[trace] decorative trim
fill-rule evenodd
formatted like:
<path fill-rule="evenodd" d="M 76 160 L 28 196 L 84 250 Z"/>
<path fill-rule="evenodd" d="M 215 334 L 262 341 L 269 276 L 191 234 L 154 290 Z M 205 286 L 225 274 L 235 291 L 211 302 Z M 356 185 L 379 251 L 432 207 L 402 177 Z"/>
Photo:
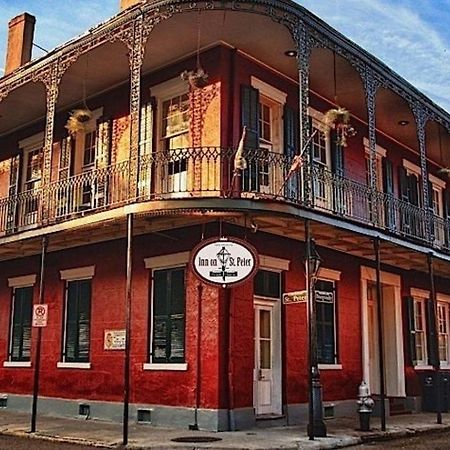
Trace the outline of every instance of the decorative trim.
<path fill-rule="evenodd" d="M 70 269 L 60 270 L 60 275 L 62 280 L 69 280 L 90 279 L 94 277 L 95 271 L 95 265 L 91 265 L 93 266 L 88 266 Z"/>
<path fill-rule="evenodd" d="M 431 174 L 428 175 L 429 180 L 434 186 L 439 188 L 444 189 L 446 188 L 446 182 L 435 176 Z"/>
<path fill-rule="evenodd" d="M 29 150 L 35 148 L 43 147 L 44 145 L 44 132 L 40 132 L 38 133 L 23 139 L 19 141 L 19 148 Z"/>
<path fill-rule="evenodd" d="M 450 303 L 450 295 L 441 293 L 437 293 L 436 296 L 436 300 L 439 302 L 443 302 Z"/>
<path fill-rule="evenodd" d="M 259 264 L 260 268 L 265 269 L 273 269 L 281 271 L 289 271 L 290 262 L 291 261 L 286 259 L 265 255 L 259 255 Z"/>
<path fill-rule="evenodd" d="M 57 368 L 76 369 L 91 369 L 91 363 L 89 362 L 57 362 Z"/>
<path fill-rule="evenodd" d="M 376 155 L 379 157 L 386 157 L 387 153 L 387 150 L 377 144 L 376 143 L 375 149 Z M 370 146 L 369 141 L 365 136 L 363 139 L 363 144 L 365 148 L 366 153 L 370 153 Z"/>
<path fill-rule="evenodd" d="M 36 274 L 31 274 L 29 275 L 21 276 L 8 278 L 8 287 L 12 287 L 15 288 L 33 286 L 36 282 Z"/>
<path fill-rule="evenodd" d="M 169 99 L 179 94 L 183 93 L 187 93 L 189 90 L 188 84 L 185 80 L 184 82 L 180 77 L 176 77 L 161 83 L 150 88 L 151 95 L 156 97 L 160 100 L 164 100 Z"/>
<path fill-rule="evenodd" d="M 31 361 L 4 361 L 3 363 L 3 367 L 8 368 L 30 368 L 31 366 Z"/>
<path fill-rule="evenodd" d="M 342 370 L 342 364 L 318 364 L 319 371 L 320 370 Z"/>
<path fill-rule="evenodd" d="M 429 299 L 430 297 L 430 292 L 427 290 L 420 289 L 416 288 L 410 288 L 410 295 L 415 298 L 425 299 Z"/>
<path fill-rule="evenodd" d="M 382 271 L 381 272 L 381 282 L 386 284 L 400 288 L 401 286 L 401 277 L 402 276 Z M 362 280 L 367 280 L 375 282 L 376 280 L 376 273 L 375 269 L 364 266 L 361 266 L 361 276 Z"/>
<path fill-rule="evenodd" d="M 177 363 L 173 364 L 167 363 L 144 363 L 143 366 L 143 370 L 150 370 L 171 371 L 187 371 L 187 363 Z"/>
<path fill-rule="evenodd" d="M 286 103 L 287 95 L 286 93 L 251 75 L 251 86 L 259 90 L 261 94 L 283 105 Z"/>
<path fill-rule="evenodd" d="M 183 265 L 188 263 L 190 255 L 190 252 L 182 252 L 145 258 L 144 261 L 146 269 L 153 269 L 158 268 L 173 267 Z"/>
<path fill-rule="evenodd" d="M 340 281 L 341 279 L 341 271 L 325 268 L 319 268 L 318 276 L 317 277 L 321 279 L 323 279 L 335 281 Z"/>
<path fill-rule="evenodd" d="M 421 176 L 422 170 L 421 172 L 421 168 L 408 160 L 404 159 L 403 160 L 403 166 L 407 171 L 416 175 Z"/>

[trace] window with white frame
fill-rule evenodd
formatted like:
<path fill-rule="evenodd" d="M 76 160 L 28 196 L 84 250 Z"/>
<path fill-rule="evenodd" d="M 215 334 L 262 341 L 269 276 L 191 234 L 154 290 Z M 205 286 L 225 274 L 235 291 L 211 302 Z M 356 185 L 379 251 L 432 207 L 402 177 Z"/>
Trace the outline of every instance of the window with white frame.
<path fill-rule="evenodd" d="M 60 367 L 68 367 L 72 364 L 77 365 L 89 364 L 90 358 L 91 305 L 92 295 L 92 279 L 94 275 L 95 266 L 88 266 L 74 269 L 62 270 L 61 277 L 65 282 L 64 330 L 62 352 L 62 363 L 57 364 Z"/>
<path fill-rule="evenodd" d="M 415 345 L 416 361 L 416 365 L 428 365 L 427 347 L 426 324 L 426 298 L 414 297 L 414 325 Z"/>
<path fill-rule="evenodd" d="M 449 304 L 445 302 L 438 302 L 437 307 L 437 328 L 438 334 L 439 356 L 440 362 L 448 365 L 450 361 L 449 360 Z"/>
<path fill-rule="evenodd" d="M 386 156 L 387 153 L 385 149 L 377 145 L 376 146 L 375 152 L 376 162 L 377 190 L 381 192 L 383 191 L 383 177 L 382 158 Z M 370 185 L 370 166 L 371 162 L 370 157 L 370 148 L 368 139 L 364 138 L 365 155 L 366 167 L 366 179 L 367 185 Z"/>
<path fill-rule="evenodd" d="M 189 147 L 189 93 L 182 93 L 166 100 L 162 101 L 162 118 L 161 137 L 164 143 L 164 150 L 171 150 Z"/>
<path fill-rule="evenodd" d="M 331 144 L 330 127 L 325 124 L 323 113 L 311 108 L 308 111 L 311 118 L 311 125 L 312 129 L 311 131 L 314 135 L 312 139 L 312 153 L 313 161 L 319 166 L 329 168 L 331 165 L 331 158 L 330 154 L 331 150 L 330 145 Z"/>

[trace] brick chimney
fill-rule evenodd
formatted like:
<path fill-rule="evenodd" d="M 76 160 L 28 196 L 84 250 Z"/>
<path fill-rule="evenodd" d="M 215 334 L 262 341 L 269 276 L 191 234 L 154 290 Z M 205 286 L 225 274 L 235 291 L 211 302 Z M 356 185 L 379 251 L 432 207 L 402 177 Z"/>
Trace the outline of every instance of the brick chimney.
<path fill-rule="evenodd" d="M 122 11 L 132 6 L 141 2 L 143 0 L 120 0 L 120 10 Z"/>
<path fill-rule="evenodd" d="M 36 20 L 35 17 L 27 13 L 24 13 L 12 19 L 11 19 L 8 25 L 8 39 L 5 71 L 5 75 L 7 75 L 31 60 L 34 30 Z"/>

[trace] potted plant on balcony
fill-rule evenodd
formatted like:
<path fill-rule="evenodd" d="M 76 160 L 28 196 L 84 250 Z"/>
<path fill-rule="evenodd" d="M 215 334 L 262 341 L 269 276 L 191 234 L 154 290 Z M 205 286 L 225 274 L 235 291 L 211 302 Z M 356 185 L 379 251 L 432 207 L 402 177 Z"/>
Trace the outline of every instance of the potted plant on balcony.
<path fill-rule="evenodd" d="M 86 124 L 92 119 L 92 113 L 87 107 L 80 109 L 76 109 L 72 111 L 67 122 L 65 126 L 71 136 L 75 135 L 79 132 L 85 131 Z"/>
<path fill-rule="evenodd" d="M 343 147 L 347 147 L 347 138 L 352 137 L 356 135 L 355 129 L 351 126 L 350 121 L 350 112 L 346 108 L 339 107 L 333 108 L 327 111 L 324 116 L 324 121 L 325 125 L 336 130 L 336 144 Z"/>

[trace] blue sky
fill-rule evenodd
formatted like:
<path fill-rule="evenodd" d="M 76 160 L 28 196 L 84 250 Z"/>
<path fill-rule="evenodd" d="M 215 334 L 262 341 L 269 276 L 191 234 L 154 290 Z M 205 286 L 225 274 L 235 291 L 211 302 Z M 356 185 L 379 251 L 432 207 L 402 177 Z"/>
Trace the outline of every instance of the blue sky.
<path fill-rule="evenodd" d="M 440 105 L 450 112 L 450 26 L 450 0 L 300 0 L 299 3 L 309 9 L 342 33 L 376 56 Z M 5 58 L 7 24 L 9 19 L 26 10 L 37 17 L 35 42 L 44 48 L 51 49 L 115 14 L 119 7 L 119 0 L 6 0 L 0 0 L 0 71 L 3 66 Z M 36 49 L 35 56 L 42 54 Z"/>

